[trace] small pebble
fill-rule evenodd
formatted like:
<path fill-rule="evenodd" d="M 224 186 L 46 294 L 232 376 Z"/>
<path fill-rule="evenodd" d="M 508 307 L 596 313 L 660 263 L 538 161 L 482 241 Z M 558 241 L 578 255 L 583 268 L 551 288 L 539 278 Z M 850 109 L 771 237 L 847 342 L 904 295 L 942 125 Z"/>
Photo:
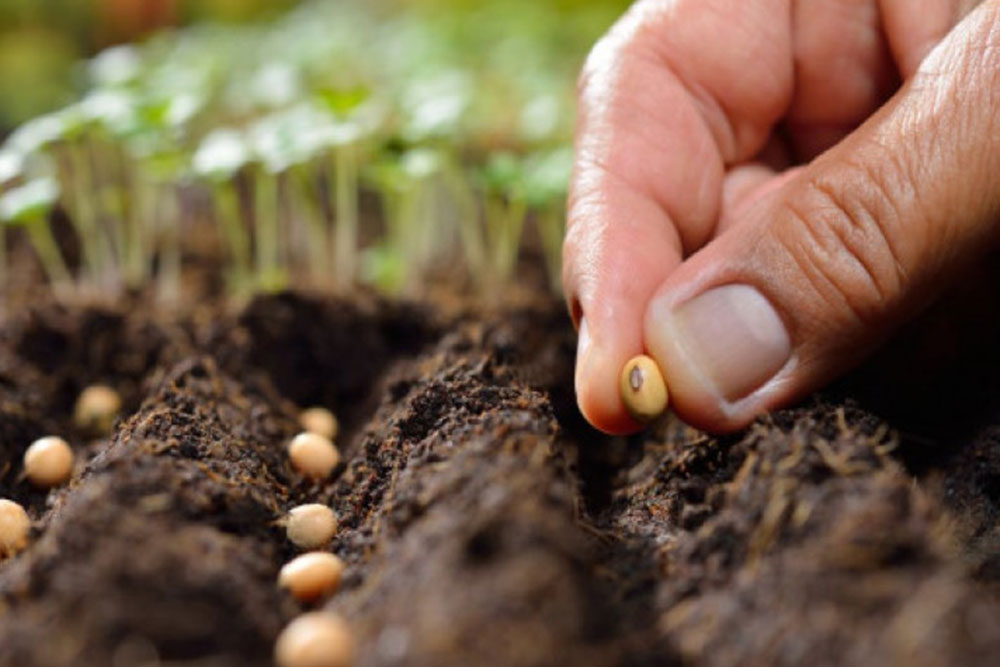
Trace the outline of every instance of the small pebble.
<path fill-rule="evenodd" d="M 27 546 L 30 529 L 30 520 L 24 508 L 18 503 L 5 499 L 0 499 L 0 560 L 14 555 Z"/>
<path fill-rule="evenodd" d="M 349 667 L 354 663 L 356 651 L 354 639 L 346 623 L 340 616 L 327 612 L 311 612 L 302 615 L 291 622 L 280 634 L 275 646 L 275 659 L 278 667 Z"/>
<path fill-rule="evenodd" d="M 340 460 L 339 452 L 331 440 L 321 435 L 310 432 L 303 432 L 293 438 L 288 447 L 288 453 L 293 467 L 304 475 L 316 480 L 327 479 Z"/>
<path fill-rule="evenodd" d="M 307 504 L 292 508 L 286 520 L 286 533 L 289 540 L 297 546 L 303 549 L 318 549 L 328 544 L 336 532 L 337 528 L 337 519 L 332 509 L 324 505 L 318 504 Z"/>
<path fill-rule="evenodd" d="M 329 410 L 323 407 L 313 407 L 302 410 L 299 416 L 299 422 L 304 431 L 317 434 L 331 440 L 335 439 L 339 431 L 339 423 L 335 415 Z"/>
<path fill-rule="evenodd" d="M 23 461 L 25 474 L 30 482 L 40 488 L 49 488 L 63 484 L 68 481 L 71 475 L 74 461 L 74 454 L 68 443 L 62 438 L 55 436 L 48 436 L 35 441 L 25 452 Z"/>
<path fill-rule="evenodd" d="M 93 385 L 84 389 L 79 396 L 76 403 L 74 413 L 74 422 L 78 428 L 87 433 L 101 436 L 110 434 L 115 420 L 121 411 L 122 403 L 120 395 L 113 388 L 103 385 Z"/>
<path fill-rule="evenodd" d="M 327 552 L 310 552 L 297 557 L 282 567 L 278 581 L 279 586 L 288 590 L 296 599 L 306 602 L 334 593 L 339 586 L 345 566 L 342 560 L 335 555 Z"/>
<path fill-rule="evenodd" d="M 620 379 L 620 392 L 623 403 L 632 418 L 641 423 L 650 422 L 666 411 L 668 404 L 668 392 L 662 373 L 653 359 L 643 354 L 629 360 L 623 368 Z"/>

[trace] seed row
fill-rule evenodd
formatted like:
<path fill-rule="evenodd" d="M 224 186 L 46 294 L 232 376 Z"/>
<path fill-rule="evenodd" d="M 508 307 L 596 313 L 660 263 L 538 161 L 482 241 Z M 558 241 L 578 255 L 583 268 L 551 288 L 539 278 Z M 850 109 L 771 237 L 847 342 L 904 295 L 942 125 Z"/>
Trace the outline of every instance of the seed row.
<path fill-rule="evenodd" d="M 312 603 L 335 593 L 340 585 L 345 565 L 339 557 L 322 549 L 329 544 L 338 529 L 337 517 L 331 508 L 321 504 L 310 503 L 294 507 L 282 521 L 288 539 L 296 546 L 307 551 L 288 562 L 279 570 L 278 585 L 302 603 Z M 349 667 L 354 663 L 356 652 L 355 640 L 346 621 L 335 613 L 319 610 L 301 614 L 285 627 L 275 643 L 275 659 L 279 667 Z M 324 408 L 310 408 L 300 413 L 300 423 L 304 431 L 292 439 L 287 450 L 291 466 L 303 476 L 314 481 L 326 480 L 340 462 L 340 454 L 333 442 L 338 432 L 338 423 L 335 416 Z"/>

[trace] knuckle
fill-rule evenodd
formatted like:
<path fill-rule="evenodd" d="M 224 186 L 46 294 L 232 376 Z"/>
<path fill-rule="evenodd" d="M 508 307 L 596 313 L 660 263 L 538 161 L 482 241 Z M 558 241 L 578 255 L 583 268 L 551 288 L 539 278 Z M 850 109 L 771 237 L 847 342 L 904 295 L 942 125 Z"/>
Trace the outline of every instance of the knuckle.
<path fill-rule="evenodd" d="M 803 276 L 827 305 L 846 311 L 856 320 L 866 324 L 873 322 L 889 309 L 896 307 L 903 296 L 908 280 L 906 264 L 901 254 L 900 213 L 895 192 L 884 172 L 886 168 L 874 170 L 862 164 L 847 165 L 848 172 L 809 179 L 798 193 L 784 203 L 786 218 L 793 228 L 780 235 Z"/>

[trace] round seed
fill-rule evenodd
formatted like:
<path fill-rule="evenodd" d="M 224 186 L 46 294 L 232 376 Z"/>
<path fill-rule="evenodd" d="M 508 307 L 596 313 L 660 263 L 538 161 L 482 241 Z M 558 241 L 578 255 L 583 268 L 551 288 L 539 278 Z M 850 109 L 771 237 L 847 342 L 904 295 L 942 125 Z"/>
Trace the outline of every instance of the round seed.
<path fill-rule="evenodd" d="M 113 388 L 103 385 L 93 385 L 84 389 L 78 397 L 74 411 L 74 422 L 78 428 L 88 433 L 99 435 L 106 435 L 111 432 L 114 422 L 121 410 L 122 404 L 120 395 Z"/>
<path fill-rule="evenodd" d="M 299 601 L 310 601 L 334 593 L 340 585 L 341 577 L 345 566 L 342 560 L 333 554 L 326 552 L 310 552 L 297 557 L 283 566 L 279 574 L 278 585 L 288 590 Z"/>
<path fill-rule="evenodd" d="M 292 465 L 305 476 L 318 480 L 326 479 L 340 461 L 340 453 L 330 439 L 315 433 L 305 432 L 295 436 L 288 447 L 288 452 Z"/>
<path fill-rule="evenodd" d="M 275 648 L 275 660 L 279 667 L 348 667 L 353 664 L 356 651 L 354 639 L 346 623 L 340 616 L 327 612 L 311 612 L 302 615 L 291 622 L 278 637 Z"/>
<path fill-rule="evenodd" d="M 25 473 L 30 482 L 40 488 L 48 488 L 60 485 L 69 480 L 73 468 L 74 456 L 72 449 L 64 439 L 54 436 L 48 436 L 35 441 L 25 452 L 23 461 Z"/>
<path fill-rule="evenodd" d="M 643 354 L 629 360 L 623 368 L 620 380 L 620 391 L 623 402 L 630 415 L 638 422 L 645 423 L 655 419 L 666 410 L 668 403 L 668 391 L 661 372 L 653 359 Z"/>
<path fill-rule="evenodd" d="M 331 440 L 335 439 L 339 431 L 339 423 L 335 415 L 329 410 L 323 407 L 311 407 L 302 411 L 299 416 L 299 422 L 304 431 L 317 434 Z"/>
<path fill-rule="evenodd" d="M 0 560 L 14 555 L 23 549 L 27 545 L 30 528 L 30 519 L 22 506 L 15 502 L 5 499 L 0 499 Z"/>
<path fill-rule="evenodd" d="M 330 542 L 337 530 L 337 517 L 329 507 L 319 504 L 307 504 L 293 508 L 289 513 L 286 523 L 286 533 L 289 540 L 297 546 L 303 549 L 319 549 Z"/>

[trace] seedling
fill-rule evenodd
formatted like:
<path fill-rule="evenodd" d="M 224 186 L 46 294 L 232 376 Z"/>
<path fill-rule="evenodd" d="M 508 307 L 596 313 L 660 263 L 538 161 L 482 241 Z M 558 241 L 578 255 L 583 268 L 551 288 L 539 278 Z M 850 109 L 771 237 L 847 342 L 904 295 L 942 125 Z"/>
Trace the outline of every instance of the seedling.
<path fill-rule="evenodd" d="M 337 435 L 339 431 L 339 423 L 335 415 L 329 410 L 323 407 L 316 406 L 302 410 L 299 416 L 299 422 L 304 431 L 317 434 L 332 441 Z"/>
<path fill-rule="evenodd" d="M 341 559 L 329 552 L 311 552 L 297 557 L 281 568 L 277 585 L 287 590 L 297 599 L 304 602 L 309 602 L 333 593 L 338 589 L 345 566 Z"/>
<path fill-rule="evenodd" d="M 300 548 L 309 550 L 322 548 L 331 541 L 337 529 L 337 517 L 329 507 L 319 504 L 305 504 L 292 509 L 285 520 L 286 535 L 291 542 Z"/>
<path fill-rule="evenodd" d="M 252 266 L 249 235 L 244 225 L 235 178 L 249 163 L 251 156 L 244 134 L 232 129 L 219 129 L 208 135 L 193 156 L 192 164 L 193 172 L 208 182 L 214 196 L 214 215 L 231 265 L 228 279 L 233 292 L 242 293 L 251 287 Z"/>
<path fill-rule="evenodd" d="M 66 294 L 73 285 L 73 277 L 66 264 L 49 224 L 48 217 L 59 198 L 59 187 L 55 180 L 42 176 L 19 187 L 12 189 L 0 196 L 0 223 L 22 227 L 28 234 L 54 291 Z"/>
<path fill-rule="evenodd" d="M 24 167 L 24 157 L 19 153 L 12 150 L 0 150 L 0 189 L 4 186 L 22 175 Z"/>
<path fill-rule="evenodd" d="M 54 436 L 48 436 L 37 440 L 29 446 L 24 455 L 24 472 L 29 481 L 38 488 L 46 489 L 64 484 L 71 476 L 74 460 L 74 454 L 68 443 L 64 439 Z"/>
<path fill-rule="evenodd" d="M 370 96 L 369 91 L 362 87 L 320 89 L 316 96 L 334 120 L 326 132 L 325 143 L 332 149 L 334 157 L 333 172 L 334 176 L 335 226 L 333 255 L 335 282 L 341 288 L 348 287 L 356 277 L 358 251 L 360 142 L 373 131 L 378 122 L 378 114 L 374 105 L 366 105 Z"/>
<path fill-rule="evenodd" d="M 641 354 L 629 360 L 623 368 L 620 379 L 620 395 L 628 413 L 639 423 L 647 423 L 657 418 L 666 411 L 668 404 L 668 391 L 662 374 L 654 359 Z"/>
<path fill-rule="evenodd" d="M 11 150 L 0 150 L 0 193 L 22 175 L 24 167 L 24 159 L 21 154 Z M 0 223 L 0 284 L 5 283 L 6 271 L 6 229 Z"/>
<path fill-rule="evenodd" d="M 485 198 L 486 220 L 486 234 L 489 262 L 488 281 L 494 285 L 505 282 L 510 279 L 516 267 L 522 231 L 527 209 L 522 186 L 523 182 L 522 164 L 514 154 L 507 152 L 500 152 L 493 155 L 479 171 L 479 180 Z"/>
<path fill-rule="evenodd" d="M 19 504 L 13 501 L 5 499 L 0 499 L 0 561 L 15 555 L 27 546 L 30 530 L 30 520 L 24 508 Z"/>
<path fill-rule="evenodd" d="M 390 20 L 368 5 L 332 1 L 310 4 L 268 27 L 206 27 L 162 37 L 143 47 L 113 47 L 87 64 L 92 87 L 77 104 L 18 127 L 0 152 L 0 191 L 24 185 L 22 173 L 9 165 L 48 157 L 58 168 L 40 173 L 53 173 L 83 251 L 77 286 L 146 288 L 154 279 L 160 296 L 178 297 L 183 223 L 209 192 L 224 251 L 224 270 L 230 292 L 242 297 L 251 289 L 277 290 L 289 284 L 348 287 L 362 274 L 386 290 L 417 289 L 433 262 L 460 260 L 483 291 L 493 294 L 514 276 L 526 220 L 537 225 L 553 285 L 557 286 L 571 127 L 571 80 L 584 50 L 613 17 L 606 8 L 579 7 L 568 13 L 525 0 L 493 9 L 408 12 Z M 369 177 L 387 212 L 386 226 L 361 230 L 362 177 Z M 53 243 L 34 242 L 53 284 L 69 282 Z"/>
<path fill-rule="evenodd" d="M 279 667 L 349 667 L 355 663 L 356 649 L 354 638 L 345 621 L 339 616 L 329 612 L 319 611 L 304 614 L 292 621 L 280 634 L 275 646 L 275 661 Z"/>
<path fill-rule="evenodd" d="M 105 436 L 110 433 L 115 420 L 118 416 L 122 406 L 121 396 L 113 388 L 103 385 L 93 385 L 84 389 L 77 399 L 74 410 L 74 424 L 83 432 L 91 435 Z"/>
<path fill-rule="evenodd" d="M 294 437 L 288 447 L 288 454 L 294 468 L 307 477 L 317 481 L 327 479 L 340 460 L 339 452 L 331 440 L 325 436 L 312 432 L 304 432 Z"/>
<path fill-rule="evenodd" d="M 545 257 L 552 289 L 557 292 L 560 290 L 562 242 L 565 229 L 565 206 L 574 155 L 568 146 L 555 149 L 540 151 L 531 155 L 525 160 L 523 172 L 522 192 L 526 202 L 535 214 L 535 221 Z"/>

